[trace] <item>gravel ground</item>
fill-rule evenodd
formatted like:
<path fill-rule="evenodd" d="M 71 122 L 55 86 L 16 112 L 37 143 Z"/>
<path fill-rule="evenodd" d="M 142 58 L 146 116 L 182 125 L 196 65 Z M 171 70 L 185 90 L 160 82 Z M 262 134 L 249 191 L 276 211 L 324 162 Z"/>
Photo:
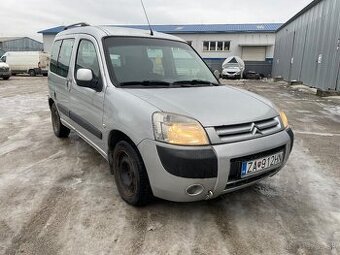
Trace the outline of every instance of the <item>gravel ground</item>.
<path fill-rule="evenodd" d="M 0 80 L 0 254 L 195 254 L 340 254 L 340 99 L 320 98 L 303 89 L 293 89 L 282 83 L 273 83 L 262 81 L 227 81 L 234 86 L 242 87 L 272 99 L 279 107 L 285 110 L 296 135 L 296 141 L 289 162 L 279 174 L 247 189 L 229 194 L 214 200 L 192 203 L 176 203 L 159 200 L 144 208 L 136 208 L 129 206 L 120 199 L 107 163 L 101 156 L 73 132 L 69 139 L 59 140 L 53 135 L 47 101 L 47 78 L 13 77 L 8 81 Z"/>

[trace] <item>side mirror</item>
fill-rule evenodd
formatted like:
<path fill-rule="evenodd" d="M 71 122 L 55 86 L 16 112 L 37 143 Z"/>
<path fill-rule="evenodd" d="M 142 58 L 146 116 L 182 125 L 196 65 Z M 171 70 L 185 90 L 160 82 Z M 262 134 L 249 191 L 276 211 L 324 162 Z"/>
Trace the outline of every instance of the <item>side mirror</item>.
<path fill-rule="evenodd" d="M 78 85 L 83 86 L 79 83 L 87 84 L 85 83 L 90 83 L 93 79 L 93 75 L 91 70 L 90 69 L 86 69 L 80 68 L 82 69 L 78 69 L 76 75 L 76 80 L 78 81 Z"/>
<path fill-rule="evenodd" d="M 216 78 L 219 79 L 220 79 L 221 75 L 221 73 L 217 70 L 216 69 L 213 73 Z"/>

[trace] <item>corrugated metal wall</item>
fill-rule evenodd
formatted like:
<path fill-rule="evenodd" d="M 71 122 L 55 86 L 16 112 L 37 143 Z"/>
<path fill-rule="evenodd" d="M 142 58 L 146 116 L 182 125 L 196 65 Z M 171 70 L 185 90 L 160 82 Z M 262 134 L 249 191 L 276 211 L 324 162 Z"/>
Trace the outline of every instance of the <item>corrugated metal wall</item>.
<path fill-rule="evenodd" d="M 42 51 L 43 49 L 43 44 L 37 41 L 33 40 L 29 38 L 20 38 L 18 39 L 7 41 L 2 42 L 1 48 L 5 51 Z"/>
<path fill-rule="evenodd" d="M 296 80 L 301 81 L 305 84 L 324 90 L 335 90 L 340 91 L 340 0 L 323 0 L 277 32 L 273 68 L 273 76 L 281 76 L 287 81 Z"/>

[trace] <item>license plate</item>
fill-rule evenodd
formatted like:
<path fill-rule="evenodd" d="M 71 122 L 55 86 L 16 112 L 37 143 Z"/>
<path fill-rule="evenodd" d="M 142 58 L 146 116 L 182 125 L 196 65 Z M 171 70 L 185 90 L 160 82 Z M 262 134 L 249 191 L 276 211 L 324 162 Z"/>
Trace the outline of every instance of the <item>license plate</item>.
<path fill-rule="evenodd" d="M 253 174 L 257 172 L 262 171 L 278 166 L 282 163 L 283 159 L 283 151 L 267 156 L 249 161 L 243 161 L 242 164 L 241 173 L 241 177 L 244 177 Z"/>

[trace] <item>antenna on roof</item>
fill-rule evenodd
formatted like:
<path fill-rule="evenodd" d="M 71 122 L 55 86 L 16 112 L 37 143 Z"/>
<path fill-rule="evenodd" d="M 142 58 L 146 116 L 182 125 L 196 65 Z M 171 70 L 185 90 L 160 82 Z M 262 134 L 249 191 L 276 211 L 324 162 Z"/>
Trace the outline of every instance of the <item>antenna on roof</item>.
<path fill-rule="evenodd" d="M 144 5 L 143 0 L 141 0 L 141 3 L 146 17 L 150 31 L 150 35 L 153 36 L 154 35 L 149 19 Z"/>

